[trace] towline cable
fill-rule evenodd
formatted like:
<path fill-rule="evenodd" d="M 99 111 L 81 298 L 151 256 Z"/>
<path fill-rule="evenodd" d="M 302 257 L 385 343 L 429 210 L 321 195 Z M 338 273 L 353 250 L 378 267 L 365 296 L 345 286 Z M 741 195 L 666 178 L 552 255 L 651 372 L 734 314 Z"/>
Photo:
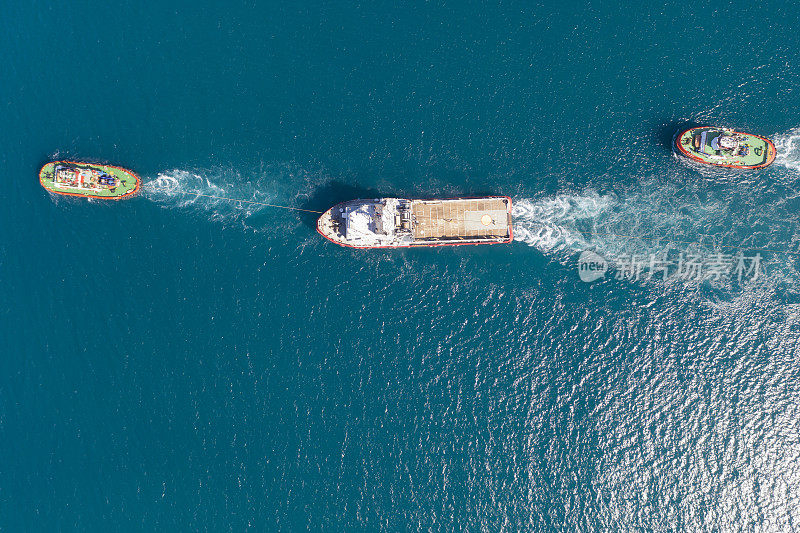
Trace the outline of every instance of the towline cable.
<path fill-rule="evenodd" d="M 203 194 L 196 192 L 172 190 L 162 188 L 161 191 L 171 193 L 176 193 L 219 200 L 225 200 L 233 202 L 239 202 L 311 213 L 320 214 L 325 212 L 320 211 L 268 203 L 220 196 Z M 653 234 L 640 236 L 598 232 L 591 232 L 591 235 L 596 236 L 618 237 L 628 239 L 663 239 L 666 237 L 659 237 Z M 754 248 L 737 246 L 716 244 L 716 248 L 741 249 L 743 248 L 751 250 L 779 254 L 796 255 L 800 255 L 800 252 L 771 250 L 755 247 Z M 668 240 L 672 243 L 690 245 L 698 245 L 702 246 L 702 242 L 690 241 Z M 703 236 L 713 238 L 710 234 Z"/>
<path fill-rule="evenodd" d="M 306 212 L 320 214 L 325 213 L 322 211 L 312 210 L 288 206 L 273 204 L 262 202 L 234 198 L 210 195 L 187 191 L 181 191 L 165 189 L 160 189 L 160 190 L 171 194 L 176 193 L 198 197 L 202 197 L 220 200 L 227 200 L 233 202 L 242 202 L 246 203 L 279 208 Z"/>

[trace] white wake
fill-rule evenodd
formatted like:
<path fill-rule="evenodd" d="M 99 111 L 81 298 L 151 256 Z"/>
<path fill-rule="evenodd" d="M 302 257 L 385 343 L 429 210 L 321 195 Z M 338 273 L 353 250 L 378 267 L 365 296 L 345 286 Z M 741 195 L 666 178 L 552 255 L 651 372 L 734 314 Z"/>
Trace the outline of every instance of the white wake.
<path fill-rule="evenodd" d="M 637 187 L 619 194 L 599 194 L 592 190 L 533 199 L 515 199 L 513 213 L 514 239 L 536 248 L 564 265 L 573 265 L 581 251 L 590 250 L 604 257 L 613 268 L 635 257 L 646 262 L 652 258 L 669 257 L 672 262 L 683 256 L 707 263 L 722 255 L 729 257 L 762 255 L 769 272 L 795 286 L 800 284 L 796 263 L 798 258 L 796 236 L 800 234 L 800 220 L 795 216 L 787 217 L 785 204 L 765 196 L 773 190 L 765 187 L 758 198 L 750 185 L 733 192 L 730 187 L 712 187 L 702 180 L 691 182 L 668 182 L 661 178 L 640 181 Z"/>
<path fill-rule="evenodd" d="M 516 200 L 513 205 L 514 234 L 516 240 L 538 248 L 546 252 L 562 250 L 578 251 L 590 245 L 585 236 L 587 230 L 596 230 L 596 223 L 617 202 L 613 196 L 601 196 L 590 192 L 586 195 L 563 195 L 535 200 L 525 199 Z"/>
<path fill-rule="evenodd" d="M 781 165 L 795 171 L 800 171 L 800 127 L 787 133 L 776 135 L 773 139 L 777 152 L 775 160 L 775 164 Z"/>
<path fill-rule="evenodd" d="M 275 204 L 294 206 L 303 199 L 300 195 L 305 183 L 298 184 L 296 180 L 307 181 L 305 175 L 292 174 L 290 167 L 258 169 L 248 176 L 234 169 L 224 168 L 197 170 L 187 170 L 177 169 L 161 172 L 153 179 L 143 184 L 143 191 L 147 197 L 167 208 L 188 209 L 204 213 L 211 220 L 224 223 L 239 223 L 248 229 L 259 230 L 274 226 L 277 220 L 289 220 L 282 209 L 276 209 Z"/>

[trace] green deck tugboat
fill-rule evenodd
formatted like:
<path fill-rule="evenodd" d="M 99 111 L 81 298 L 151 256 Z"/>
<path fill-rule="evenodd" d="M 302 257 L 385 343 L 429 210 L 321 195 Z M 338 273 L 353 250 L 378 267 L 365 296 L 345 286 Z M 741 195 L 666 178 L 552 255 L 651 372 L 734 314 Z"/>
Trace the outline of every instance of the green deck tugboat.
<path fill-rule="evenodd" d="M 776 154 L 775 146 L 770 140 L 756 135 L 738 132 L 729 129 L 716 127 L 695 127 L 682 132 L 676 139 L 676 146 L 681 154 L 691 159 L 705 164 L 732 168 L 753 169 L 766 167 L 774 161 Z"/>
<path fill-rule="evenodd" d="M 53 193 L 64 195 L 113 200 L 118 200 L 135 195 L 140 189 L 140 178 L 130 170 L 115 166 L 91 163 L 67 161 L 55 161 L 45 164 L 41 169 L 39 175 L 40 182 L 44 188 Z"/>

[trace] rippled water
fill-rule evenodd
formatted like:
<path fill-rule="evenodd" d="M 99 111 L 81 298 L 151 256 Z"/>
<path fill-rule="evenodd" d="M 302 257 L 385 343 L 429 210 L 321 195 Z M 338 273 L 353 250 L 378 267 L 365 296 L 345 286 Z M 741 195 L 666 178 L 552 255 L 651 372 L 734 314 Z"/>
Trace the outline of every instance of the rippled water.
<path fill-rule="evenodd" d="M 92 5 L 80 2 L 67 8 L 37 3 L 8 7 L 0 44 L 0 164 L 5 180 L 0 202 L 0 530 L 169 530 L 792 531 L 800 528 L 800 345 L 800 119 L 800 54 L 792 38 L 800 24 L 792 6 L 773 6 L 754 20 L 747 8 L 610 4 L 580 6 L 454 4 L 392 5 Z M 316 235 L 314 212 L 351 197 L 491 195 L 513 196 L 515 243 L 499 246 L 362 252 L 336 247 Z M 780 153 L 772 168 L 742 173 L 699 168 L 673 155 L 669 142 L 681 126 L 710 122 L 772 137 Z M 49 158 L 104 160 L 137 170 L 145 183 L 140 197 L 118 204 L 49 196 L 37 183 L 36 171 Z M 763 254 L 765 271 L 758 279 L 630 279 L 619 275 L 622 257 L 665 253 L 710 258 L 720 253 Z M 606 277 L 585 284 L 578 276 L 578 260 L 586 249 L 609 261 Z"/>

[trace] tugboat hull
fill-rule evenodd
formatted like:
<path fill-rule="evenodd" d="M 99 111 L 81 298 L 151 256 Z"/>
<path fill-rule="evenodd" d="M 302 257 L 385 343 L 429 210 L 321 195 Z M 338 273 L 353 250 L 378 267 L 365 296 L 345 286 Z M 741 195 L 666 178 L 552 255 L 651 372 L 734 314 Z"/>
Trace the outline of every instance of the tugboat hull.
<path fill-rule="evenodd" d="M 694 161 L 705 164 L 722 167 L 745 169 L 756 169 L 768 166 L 774 161 L 776 154 L 775 146 L 769 139 L 756 135 L 738 132 L 724 128 L 712 127 L 698 127 L 683 131 L 676 139 L 676 148 L 680 154 Z"/>
<path fill-rule="evenodd" d="M 139 191 L 141 182 L 138 176 L 130 170 L 115 166 L 81 162 L 65 161 L 54 161 L 44 165 L 39 172 L 39 177 L 41 185 L 50 192 L 62 195 L 109 200 L 118 200 L 133 196 Z"/>

